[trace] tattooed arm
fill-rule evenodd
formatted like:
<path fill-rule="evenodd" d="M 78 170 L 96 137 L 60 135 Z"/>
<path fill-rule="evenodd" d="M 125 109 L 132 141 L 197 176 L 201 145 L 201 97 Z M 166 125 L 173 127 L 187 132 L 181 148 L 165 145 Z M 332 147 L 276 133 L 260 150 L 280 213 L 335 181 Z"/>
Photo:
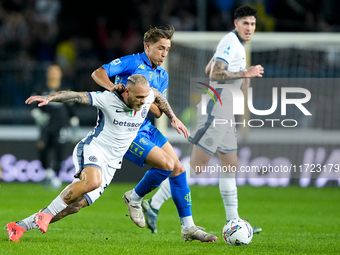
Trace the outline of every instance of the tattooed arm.
<path fill-rule="evenodd" d="M 187 128 L 184 125 L 176 116 L 173 111 L 169 103 L 163 95 L 157 89 L 153 88 L 152 88 L 155 93 L 155 100 L 154 104 L 170 119 L 172 127 L 176 129 L 176 131 L 180 134 L 183 132 L 185 138 L 187 138 L 189 135 Z"/>
<path fill-rule="evenodd" d="M 227 70 L 226 71 L 227 66 L 228 65 L 224 62 L 214 59 L 212 63 L 212 64 L 210 62 L 207 66 L 207 68 L 209 64 L 213 65 L 211 67 L 210 71 L 209 78 L 212 81 L 223 81 L 232 79 L 243 78 L 248 78 L 261 77 L 264 72 L 264 68 L 260 65 L 252 66 L 247 70 L 238 72 L 231 72 Z"/>
<path fill-rule="evenodd" d="M 46 105 L 50 102 L 58 102 L 62 103 L 71 102 L 85 104 L 90 104 L 90 98 L 87 92 L 83 92 L 65 91 L 60 91 L 49 95 L 44 96 L 40 96 L 38 95 L 29 97 L 25 102 L 26 104 L 30 104 L 34 102 L 39 102 L 38 107 L 40 107 Z"/>
<path fill-rule="evenodd" d="M 176 117 L 169 103 L 163 95 L 157 89 L 153 88 L 152 88 L 155 94 L 155 100 L 154 104 L 164 113 L 165 113 L 167 117 L 168 117 L 171 121 L 173 117 Z"/>

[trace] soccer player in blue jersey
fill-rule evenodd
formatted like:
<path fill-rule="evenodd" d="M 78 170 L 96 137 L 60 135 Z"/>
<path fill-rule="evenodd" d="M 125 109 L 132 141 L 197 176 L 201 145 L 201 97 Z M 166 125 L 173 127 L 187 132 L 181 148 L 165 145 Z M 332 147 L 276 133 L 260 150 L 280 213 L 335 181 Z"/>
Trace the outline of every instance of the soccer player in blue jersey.
<path fill-rule="evenodd" d="M 208 114 L 204 114 L 198 111 L 197 116 L 198 124 L 195 130 L 191 134 L 188 140 L 193 144 L 193 148 L 190 159 L 190 162 L 185 165 L 188 177 L 200 174 L 199 169 L 203 169 L 208 163 L 211 157 L 216 153 L 220 160 L 223 167 L 234 169 L 238 168 L 236 126 L 222 125 L 213 125 L 215 118 L 230 119 L 235 123 L 234 117 L 232 113 L 232 100 L 230 100 L 230 91 L 226 88 L 221 89 L 219 86 L 218 92 L 223 103 L 223 107 L 215 106 L 211 100 L 208 104 L 207 111 Z M 260 65 L 252 66 L 246 71 L 246 57 L 245 44 L 250 41 L 253 34 L 255 32 L 257 11 L 249 6 L 242 6 L 235 10 L 235 17 L 234 21 L 235 29 L 224 36 L 220 41 L 217 47 L 214 55 L 206 67 L 206 74 L 209 75 L 210 82 L 210 86 L 217 89 L 217 85 L 225 84 L 234 86 L 239 89 L 244 90 L 248 89 L 249 83 L 249 78 L 262 77 L 265 69 Z M 240 217 L 238 213 L 238 206 L 237 189 L 235 176 L 236 172 L 220 172 L 219 185 L 220 192 L 225 209 L 227 221 Z M 170 198 L 169 184 L 165 181 L 162 186 L 152 198 L 151 200 L 143 201 L 143 208 L 159 210 L 163 202 Z M 154 227 L 156 226 L 157 215 L 147 214 Z M 258 233 L 263 230 L 258 227 L 254 227 L 254 233 Z M 196 108 L 201 109 L 201 105 Z"/>
<path fill-rule="evenodd" d="M 123 198 L 128 208 L 131 219 L 138 227 L 145 227 L 145 221 L 141 205 L 143 197 L 153 189 L 159 186 L 165 179 L 169 177 L 172 197 L 177 208 L 181 223 L 182 231 L 182 237 L 185 241 L 198 240 L 205 242 L 215 241 L 218 237 L 206 233 L 199 227 L 194 224 L 191 211 L 191 202 L 190 189 L 187 183 L 185 170 L 168 139 L 155 127 L 151 123 L 149 119 L 146 119 L 140 129 L 136 137 L 124 157 L 136 164 L 140 166 L 147 164 L 153 167 L 146 172 L 143 178 L 134 189 L 129 191 L 124 194 Z M 164 95 L 164 101 L 168 84 L 168 73 L 160 66 L 164 61 L 171 47 L 171 41 L 174 31 L 174 27 L 170 26 L 166 29 L 154 28 L 149 29 L 144 35 L 144 52 L 140 54 L 136 54 L 130 55 L 116 59 L 92 72 L 92 77 L 97 84 L 109 90 L 119 90 L 126 81 L 127 77 L 133 74 L 141 74 L 147 78 L 151 87 L 155 88 Z M 171 120 L 171 124 L 179 133 L 183 132 L 186 139 L 189 136 L 187 130 L 180 120 L 174 115 L 168 116 Z M 152 106 L 150 109 L 159 116 L 162 114 L 157 107 Z M 115 85 L 110 79 L 110 77 L 115 77 Z"/>

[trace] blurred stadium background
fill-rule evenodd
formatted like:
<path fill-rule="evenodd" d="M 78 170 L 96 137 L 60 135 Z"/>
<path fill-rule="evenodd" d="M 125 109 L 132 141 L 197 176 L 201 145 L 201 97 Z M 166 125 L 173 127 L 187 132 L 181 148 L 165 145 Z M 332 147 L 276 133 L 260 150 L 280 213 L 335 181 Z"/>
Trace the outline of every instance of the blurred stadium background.
<path fill-rule="evenodd" d="M 258 109 L 269 109 L 272 101 L 272 87 L 300 86 L 311 91 L 312 98 L 306 107 L 311 111 L 312 117 L 305 116 L 295 107 L 288 110 L 286 119 L 297 119 L 300 125 L 293 129 L 286 129 L 279 126 L 272 128 L 238 128 L 240 165 L 301 165 L 305 164 L 340 165 L 340 118 L 338 112 L 340 91 L 339 87 L 340 67 L 340 17 L 336 12 L 340 6 L 339 1 L 306 1 L 302 0 L 288 1 L 223 1 L 191 0 L 181 1 L 133 0 L 116 3 L 112 1 L 103 1 L 97 5 L 89 4 L 84 6 L 82 1 L 48 0 L 2 0 L 0 4 L 0 141 L 0 157 L 2 181 L 41 181 L 44 177 L 44 172 L 36 158 L 36 143 L 39 133 L 30 114 L 32 108 L 24 104 L 25 99 L 31 95 L 36 84 L 44 83 L 47 66 L 53 62 L 58 63 L 64 71 L 63 88 L 81 91 L 101 90 L 89 77 L 93 70 L 117 57 L 143 51 L 142 42 L 143 33 L 151 26 L 174 24 L 176 31 L 171 50 L 164 68 L 169 71 L 170 81 L 168 98 L 175 112 L 189 128 L 194 118 L 190 104 L 197 99 L 190 97 L 190 78 L 206 78 L 203 70 L 211 58 L 219 41 L 232 27 L 232 14 L 234 9 L 243 4 L 250 4 L 258 9 L 257 30 L 251 42 L 247 46 L 249 64 L 261 64 L 265 69 L 265 78 L 253 80 L 251 85 L 254 89 L 254 106 Z M 339 172 L 324 173 L 305 171 L 292 173 L 275 173 L 262 176 L 247 173 L 239 177 L 238 184 L 280 186 L 295 185 L 304 186 L 340 186 Z M 170 139 L 182 161 L 187 161 L 190 154 L 190 144 L 182 137 L 174 133 L 164 120 L 156 120 L 158 126 Z M 66 146 L 61 174 L 64 181 L 72 181 L 72 152 L 75 140 L 70 129 L 64 132 Z M 82 138 L 95 125 L 96 111 L 89 107 L 77 106 L 76 111 L 80 119 L 80 127 L 77 132 L 77 138 Z M 116 173 L 115 181 L 137 182 L 143 175 L 148 166 L 141 169 L 125 161 L 122 170 Z M 217 183 L 217 175 L 202 176 L 190 182 L 205 185 Z M 282 119 L 278 109 L 270 118 Z M 217 158 L 212 158 L 211 164 L 219 163 Z M 262 117 L 249 115 L 249 118 L 266 119 Z"/>

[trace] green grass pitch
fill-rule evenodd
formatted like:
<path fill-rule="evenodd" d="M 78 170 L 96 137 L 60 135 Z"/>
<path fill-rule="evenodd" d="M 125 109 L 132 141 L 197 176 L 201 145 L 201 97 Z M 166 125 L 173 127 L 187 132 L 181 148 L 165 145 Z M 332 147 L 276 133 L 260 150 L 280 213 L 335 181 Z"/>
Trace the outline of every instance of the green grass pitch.
<path fill-rule="evenodd" d="M 127 215 L 128 211 L 121 197 L 124 192 L 134 187 L 134 184 L 117 184 L 113 182 L 106 190 L 100 199 L 91 206 L 82 210 L 77 214 L 69 216 L 60 221 L 50 225 L 47 233 L 42 234 L 37 230 L 27 231 L 21 238 L 20 242 L 9 242 L 7 233 L 4 228 L 0 233 L 0 254 L 152 254 L 293 254 L 340 254 L 340 188 L 309 188 L 289 187 L 285 188 L 255 187 L 244 186 L 238 188 L 239 210 L 240 216 L 248 220 L 254 226 L 259 226 L 263 228 L 263 233 L 254 236 L 252 242 L 247 246 L 240 247 L 228 246 L 224 241 L 221 234 L 225 221 L 225 213 L 217 186 L 191 186 L 193 204 L 192 208 L 195 224 L 206 228 L 208 232 L 215 234 L 219 238 L 215 243 L 185 242 L 181 239 L 179 218 L 172 200 L 166 202 L 160 210 L 158 225 L 158 234 L 152 234 L 148 228 L 142 229 L 135 226 Z M 30 215 L 50 203 L 59 192 L 44 189 L 41 184 L 33 183 L 8 183 L 0 182 L 0 227 L 5 226 L 8 222 L 20 220 Z"/>

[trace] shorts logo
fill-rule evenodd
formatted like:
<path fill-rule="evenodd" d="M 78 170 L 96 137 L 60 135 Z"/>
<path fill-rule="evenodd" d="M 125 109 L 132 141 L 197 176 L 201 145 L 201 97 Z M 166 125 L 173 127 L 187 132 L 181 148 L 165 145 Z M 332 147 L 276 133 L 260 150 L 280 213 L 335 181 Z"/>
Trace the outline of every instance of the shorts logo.
<path fill-rule="evenodd" d="M 145 144 L 148 144 L 147 140 L 146 142 L 144 138 L 141 138 L 139 141 L 139 143 L 147 145 Z"/>
<path fill-rule="evenodd" d="M 147 110 L 146 107 L 143 107 L 141 114 L 141 117 L 144 118 L 145 118 L 147 114 Z"/>
<path fill-rule="evenodd" d="M 97 157 L 92 155 L 92 156 L 89 157 L 89 160 L 92 162 L 98 162 L 98 161 Z"/>
<path fill-rule="evenodd" d="M 214 143 L 212 138 L 207 138 L 205 141 L 205 145 L 210 146 L 214 145 L 212 144 Z"/>

